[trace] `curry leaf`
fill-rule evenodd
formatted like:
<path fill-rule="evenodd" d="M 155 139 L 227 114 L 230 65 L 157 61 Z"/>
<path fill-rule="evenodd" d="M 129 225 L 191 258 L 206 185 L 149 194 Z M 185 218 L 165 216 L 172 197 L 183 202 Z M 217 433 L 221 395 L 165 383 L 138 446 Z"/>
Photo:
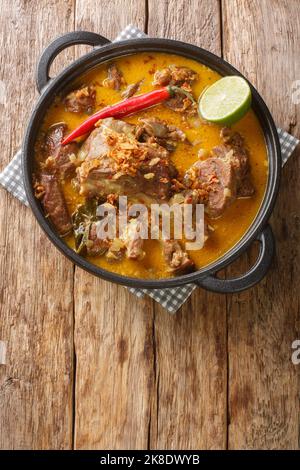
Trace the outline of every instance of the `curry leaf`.
<path fill-rule="evenodd" d="M 86 245 L 88 241 L 91 223 L 97 220 L 96 211 L 98 205 L 98 201 L 96 199 L 92 199 L 87 201 L 83 204 L 77 207 L 76 211 L 72 215 L 72 220 L 76 252 L 79 254 L 85 254 L 86 250 Z"/>

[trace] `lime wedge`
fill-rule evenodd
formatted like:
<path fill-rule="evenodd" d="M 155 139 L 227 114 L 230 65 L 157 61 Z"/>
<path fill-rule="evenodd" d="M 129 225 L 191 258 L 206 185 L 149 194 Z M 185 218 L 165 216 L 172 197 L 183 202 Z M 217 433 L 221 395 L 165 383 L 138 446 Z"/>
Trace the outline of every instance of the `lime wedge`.
<path fill-rule="evenodd" d="M 219 124 L 227 125 L 231 125 L 241 119 L 249 109 L 251 105 L 251 91 L 249 85 L 246 80 L 239 76 L 226 76 L 216 82 L 204 91 L 199 100 L 199 113 L 201 117 L 207 121 Z"/>

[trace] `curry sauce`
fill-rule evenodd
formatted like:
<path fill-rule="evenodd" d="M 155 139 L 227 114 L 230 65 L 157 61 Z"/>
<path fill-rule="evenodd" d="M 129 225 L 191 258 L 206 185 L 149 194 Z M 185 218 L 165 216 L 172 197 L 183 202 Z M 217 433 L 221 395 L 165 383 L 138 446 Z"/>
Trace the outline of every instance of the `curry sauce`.
<path fill-rule="evenodd" d="M 262 130 L 252 108 L 232 129 L 238 131 L 244 139 L 248 151 L 251 170 L 251 178 L 256 191 L 252 197 L 238 198 L 217 219 L 207 219 L 212 230 L 202 250 L 188 252 L 190 257 L 194 261 L 196 268 L 204 267 L 221 257 L 241 239 L 254 220 L 264 196 L 268 174 L 268 162 L 267 151 Z M 214 147 L 221 144 L 220 126 L 205 122 L 196 116 L 186 118 L 161 104 L 122 119 L 126 122 L 136 124 L 142 118 L 156 117 L 182 130 L 186 135 L 188 142 L 179 142 L 174 151 L 169 155 L 181 176 L 200 158 L 198 154 L 200 149 L 210 152 Z M 219 74 L 198 62 L 180 56 L 153 52 L 153 53 L 140 53 L 115 60 L 116 65 L 122 72 L 125 81 L 128 85 L 140 81 L 138 95 L 153 90 L 153 77 L 155 72 L 172 64 L 189 68 L 198 73 L 198 80 L 192 84 L 193 96 L 198 99 L 205 88 L 219 79 Z M 124 258 L 116 260 L 107 259 L 104 255 L 88 257 L 91 262 L 105 269 L 123 275 L 141 278 L 161 278 L 171 276 L 163 256 L 159 242 L 155 240 L 145 240 L 144 245 L 145 256 L 142 260 Z M 102 85 L 107 76 L 107 64 L 104 63 L 87 73 L 74 83 L 74 88 L 82 84 L 93 86 L 96 91 L 96 105 L 94 111 L 122 100 L 120 91 Z M 45 117 L 40 131 L 41 135 L 52 125 L 59 122 L 66 123 L 70 132 L 88 117 L 86 113 L 73 113 L 66 110 L 63 97 L 56 97 Z M 72 214 L 80 204 L 84 203 L 85 199 L 73 186 L 71 179 L 65 178 L 61 185 L 69 213 Z M 74 249 L 74 237 L 70 235 L 63 240 Z M 35 158 L 40 161 L 41 157 L 37 149 Z"/>

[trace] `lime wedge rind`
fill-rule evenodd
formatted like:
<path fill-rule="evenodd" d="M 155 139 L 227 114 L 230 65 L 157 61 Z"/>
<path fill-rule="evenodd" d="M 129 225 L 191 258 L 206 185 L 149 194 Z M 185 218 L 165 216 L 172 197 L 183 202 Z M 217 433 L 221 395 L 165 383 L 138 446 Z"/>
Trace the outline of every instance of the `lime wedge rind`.
<path fill-rule="evenodd" d="M 247 112 L 251 106 L 251 90 L 247 81 L 243 78 L 239 76 L 228 76 L 222 78 L 206 89 L 200 97 L 199 100 L 199 113 L 202 118 L 207 121 L 219 124 L 228 125 L 232 125 L 243 117 Z"/>

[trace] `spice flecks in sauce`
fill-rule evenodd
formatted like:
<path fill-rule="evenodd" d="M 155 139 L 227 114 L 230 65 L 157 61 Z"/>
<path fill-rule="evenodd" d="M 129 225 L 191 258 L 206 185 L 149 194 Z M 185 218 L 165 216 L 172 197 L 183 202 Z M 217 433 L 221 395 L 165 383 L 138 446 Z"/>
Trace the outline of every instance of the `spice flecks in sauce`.
<path fill-rule="evenodd" d="M 198 268 L 204 267 L 219 258 L 236 244 L 243 236 L 253 221 L 258 211 L 264 195 L 267 179 L 267 152 L 262 129 L 254 113 L 251 109 L 242 120 L 233 126 L 243 137 L 249 151 L 252 180 L 255 187 L 255 194 L 252 198 L 237 199 L 224 213 L 220 218 L 207 221 L 214 229 L 203 249 L 189 253 Z M 221 143 L 219 126 L 203 122 L 197 117 L 184 121 L 180 115 L 162 105 L 159 105 L 123 119 L 130 123 L 137 123 L 139 118 L 157 117 L 177 127 L 185 132 L 188 139 L 193 145 L 179 143 L 176 149 L 171 155 L 172 160 L 180 173 L 185 171 L 198 160 L 198 150 L 203 149 L 210 150 Z M 140 82 L 138 94 L 153 90 L 153 76 L 155 71 L 172 64 L 189 67 L 198 73 L 200 79 L 192 86 L 194 96 L 198 98 L 206 87 L 210 85 L 221 77 L 216 72 L 197 62 L 180 56 L 153 52 L 138 54 L 117 59 L 115 62 L 122 72 L 126 83 L 130 84 Z M 154 240 L 147 240 L 145 244 L 146 256 L 141 261 L 124 258 L 120 261 L 111 261 L 102 256 L 89 258 L 91 262 L 105 269 L 124 275 L 143 278 L 157 278 L 170 277 L 162 255 L 159 243 Z M 96 106 L 94 112 L 106 106 L 122 100 L 121 93 L 124 89 L 118 91 L 111 88 L 102 87 L 102 83 L 107 75 L 107 64 L 102 64 L 79 79 L 77 84 L 93 85 L 96 89 Z M 62 121 L 67 123 L 70 132 L 87 118 L 87 114 L 78 114 L 67 112 L 62 100 L 57 98 L 46 114 L 42 127 L 42 131 L 47 130 L 52 124 Z M 63 189 L 69 212 L 73 212 L 78 204 L 83 203 L 83 198 L 73 188 L 70 181 L 66 180 Z M 71 236 L 64 240 L 74 248 L 74 240 Z"/>

